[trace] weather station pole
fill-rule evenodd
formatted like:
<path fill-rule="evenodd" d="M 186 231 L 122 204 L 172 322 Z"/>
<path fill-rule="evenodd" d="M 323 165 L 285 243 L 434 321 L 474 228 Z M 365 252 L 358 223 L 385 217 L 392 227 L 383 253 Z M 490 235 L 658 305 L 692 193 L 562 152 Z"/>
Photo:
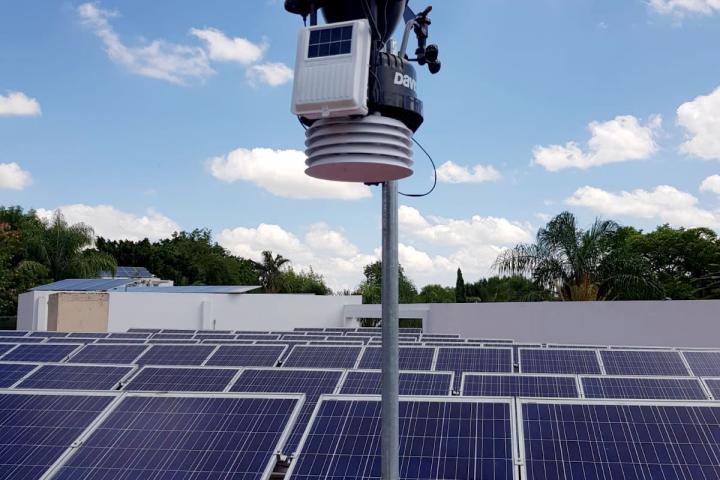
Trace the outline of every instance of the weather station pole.
<path fill-rule="evenodd" d="M 413 63 L 428 67 L 431 74 L 439 73 L 438 45 L 427 45 L 431 6 L 416 15 L 404 0 L 285 0 L 285 10 L 303 17 L 303 26 L 298 35 L 291 110 L 305 129 L 306 175 L 323 180 L 362 183 L 368 185 L 382 185 L 382 305 L 381 456 L 382 480 L 399 480 L 400 466 L 399 397 L 399 328 L 398 195 L 398 180 L 412 176 L 414 134 L 423 122 L 423 102 L 417 97 L 417 75 Z M 404 22 L 400 52 L 395 51 L 392 34 Z M 417 40 L 417 48 L 408 55 L 408 39 L 413 32 Z M 318 12 L 322 13 L 326 23 L 318 25 Z M 427 195 L 423 194 L 408 194 L 417 197 Z"/>
<path fill-rule="evenodd" d="M 398 339 L 399 323 L 398 312 L 399 290 L 398 233 L 398 182 L 395 180 L 382 183 L 382 293 L 381 297 L 382 307 L 382 336 L 381 423 L 382 480 L 399 480 L 399 352 Z"/>

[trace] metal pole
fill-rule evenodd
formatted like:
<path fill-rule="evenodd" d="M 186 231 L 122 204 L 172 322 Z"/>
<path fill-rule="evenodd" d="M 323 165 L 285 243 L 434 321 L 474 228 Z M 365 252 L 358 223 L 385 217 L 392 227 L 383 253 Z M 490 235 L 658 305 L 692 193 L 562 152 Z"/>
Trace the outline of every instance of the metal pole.
<path fill-rule="evenodd" d="M 382 427 L 381 433 L 382 467 L 382 480 L 399 480 L 399 400 L 398 323 L 399 274 L 398 255 L 398 181 L 387 181 L 382 186 L 382 347 L 382 394 L 381 405 Z"/>

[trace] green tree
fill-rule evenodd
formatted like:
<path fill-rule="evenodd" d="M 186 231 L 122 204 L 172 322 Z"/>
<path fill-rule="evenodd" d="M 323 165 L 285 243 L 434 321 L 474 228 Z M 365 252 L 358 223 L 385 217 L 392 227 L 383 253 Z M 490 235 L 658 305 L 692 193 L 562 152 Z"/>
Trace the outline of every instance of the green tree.
<path fill-rule="evenodd" d="M 463 278 L 462 271 L 458 267 L 457 272 L 455 290 L 455 303 L 466 303 L 466 296 L 465 283 Z"/>
<path fill-rule="evenodd" d="M 256 262 L 256 267 L 260 275 L 260 283 L 266 293 L 277 293 L 279 290 L 279 282 L 282 272 L 283 266 L 290 263 L 290 260 L 279 254 L 273 255 L 271 251 L 262 251 L 262 259 L 260 262 Z"/>
<path fill-rule="evenodd" d="M 455 290 L 451 287 L 445 287 L 438 284 L 431 284 L 423 287 L 418 294 L 417 301 L 420 303 L 455 303 Z"/>
<path fill-rule="evenodd" d="M 563 212 L 549 221 L 547 225 L 539 230 L 534 244 L 520 244 L 502 253 L 495 262 L 495 266 L 503 275 L 528 275 L 539 285 L 553 293 L 560 300 L 584 301 L 615 298 L 622 293 L 641 298 L 655 297 L 660 289 L 656 280 L 641 258 L 628 252 L 621 252 L 612 248 L 619 227 L 614 221 L 597 219 L 587 231 L 578 227 L 574 215 L 569 212 Z"/>
<path fill-rule="evenodd" d="M 544 290 L 531 280 L 522 276 L 517 275 L 503 277 L 497 276 L 481 279 L 476 282 L 466 284 L 466 289 L 468 301 L 475 299 L 480 302 L 507 302 L 538 301 L 545 300 L 549 297 Z"/>
<path fill-rule="evenodd" d="M 332 294 L 332 290 L 326 285 L 323 277 L 311 268 L 309 270 L 297 272 L 290 267 L 286 271 L 281 271 L 276 283 L 277 285 L 278 293 L 296 293 L 305 294 L 328 295 Z"/>
<path fill-rule="evenodd" d="M 382 282 L 382 264 L 379 260 L 364 267 L 364 274 L 365 278 L 358 288 L 356 294 L 362 295 L 364 304 L 377 304 L 381 303 Z M 417 298 L 417 289 L 411 280 L 407 278 L 401 265 L 399 265 L 399 303 L 415 303 Z"/>

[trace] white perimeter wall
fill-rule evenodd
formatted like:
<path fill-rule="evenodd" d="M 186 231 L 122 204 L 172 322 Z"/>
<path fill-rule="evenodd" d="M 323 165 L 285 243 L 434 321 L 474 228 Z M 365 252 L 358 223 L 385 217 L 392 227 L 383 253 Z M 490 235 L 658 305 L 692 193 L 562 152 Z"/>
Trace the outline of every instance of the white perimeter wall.
<path fill-rule="evenodd" d="M 124 331 L 130 328 L 156 328 L 226 330 L 291 330 L 296 327 L 344 327 L 343 307 L 347 304 L 361 304 L 361 296 L 326 296 L 285 294 L 211 294 L 183 294 L 136 292 L 110 292 L 108 331 Z"/>
<path fill-rule="evenodd" d="M 425 333 L 447 333 L 476 338 L 507 338 L 523 342 L 599 344 L 604 345 L 631 345 L 697 347 L 720 347 L 720 300 L 701 301 L 639 301 L 617 302 L 546 302 L 524 303 L 446 304 L 431 304 L 429 314 L 424 326 Z"/>

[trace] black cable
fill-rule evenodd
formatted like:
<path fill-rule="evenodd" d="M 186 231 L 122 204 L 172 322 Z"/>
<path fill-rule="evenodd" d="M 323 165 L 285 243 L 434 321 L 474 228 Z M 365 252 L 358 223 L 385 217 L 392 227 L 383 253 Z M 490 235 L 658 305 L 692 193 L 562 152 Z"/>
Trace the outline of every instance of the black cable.
<path fill-rule="evenodd" d="M 309 128 L 303 123 L 303 122 L 301 118 L 302 117 L 298 115 L 297 118 L 302 127 L 306 130 Z"/>
<path fill-rule="evenodd" d="M 434 173 L 434 179 L 432 187 L 428 191 L 424 193 L 418 194 L 412 194 L 400 192 L 398 193 L 403 196 L 417 198 L 426 196 L 433 192 L 436 187 L 437 183 L 437 171 L 436 166 L 432 157 L 420 143 L 413 137 L 413 142 L 423 151 L 430 161 L 432 165 Z"/>

